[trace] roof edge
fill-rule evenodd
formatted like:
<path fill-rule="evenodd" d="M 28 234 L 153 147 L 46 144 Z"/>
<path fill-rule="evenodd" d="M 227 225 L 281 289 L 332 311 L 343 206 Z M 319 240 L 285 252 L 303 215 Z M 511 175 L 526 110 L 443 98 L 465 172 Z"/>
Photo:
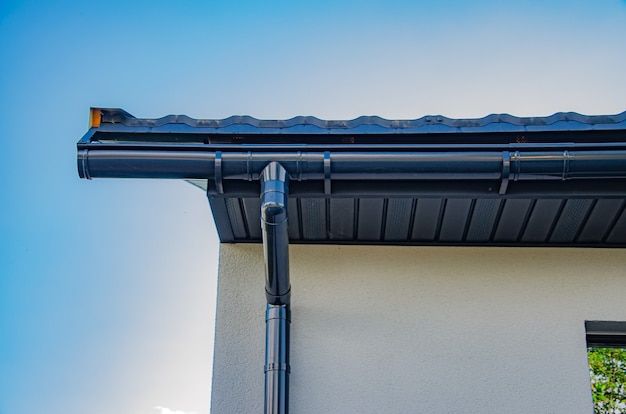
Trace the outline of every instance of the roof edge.
<path fill-rule="evenodd" d="M 233 116 L 222 119 L 197 119 L 184 115 L 169 115 L 159 118 L 137 118 L 120 108 L 92 108 L 92 113 L 99 110 L 101 123 L 120 124 L 131 127 L 159 127 L 170 124 L 181 124 L 196 128 L 222 129 L 235 125 L 247 125 L 260 129 L 284 129 L 305 126 L 316 127 L 323 130 L 334 129 L 353 129 L 363 126 L 376 126 L 384 129 L 399 130 L 430 128 L 438 125 L 450 128 L 484 128 L 491 124 L 507 124 L 520 127 L 540 127 L 563 123 L 563 130 L 576 129 L 576 124 L 586 126 L 588 130 L 598 126 L 603 129 L 614 129 L 626 127 L 626 111 L 613 115 L 585 115 L 574 112 L 560 112 L 544 117 L 518 117 L 507 114 L 491 114 L 481 118 L 450 118 L 440 115 L 430 115 L 415 119 L 403 120 L 391 120 L 376 116 L 363 116 L 350 120 L 325 120 L 312 116 L 299 116 L 283 120 L 268 120 L 260 119 L 250 116 Z"/>

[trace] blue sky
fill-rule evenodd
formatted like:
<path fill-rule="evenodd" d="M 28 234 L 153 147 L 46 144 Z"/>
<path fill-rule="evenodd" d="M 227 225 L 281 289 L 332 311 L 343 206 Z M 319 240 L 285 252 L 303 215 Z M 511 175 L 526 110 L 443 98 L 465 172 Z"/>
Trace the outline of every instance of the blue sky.
<path fill-rule="evenodd" d="M 351 119 L 363 114 L 406 119 L 437 113 L 452 117 L 481 117 L 493 112 L 525 116 L 545 116 L 562 110 L 592 114 L 611 114 L 626 111 L 626 1 L 383 1 L 251 2 L 208 1 L 68 2 L 5 2 L 0 4 L 0 244 L 0 414 L 29 413 L 127 413 L 131 414 L 208 413 L 218 243 L 206 198 L 201 191 L 183 182 L 140 180 L 78 180 L 75 143 L 86 132 L 89 107 L 120 107 L 139 117 L 159 117 L 174 113 L 200 118 L 221 118 L 237 114 L 276 119 L 308 114 L 327 119 Z"/>

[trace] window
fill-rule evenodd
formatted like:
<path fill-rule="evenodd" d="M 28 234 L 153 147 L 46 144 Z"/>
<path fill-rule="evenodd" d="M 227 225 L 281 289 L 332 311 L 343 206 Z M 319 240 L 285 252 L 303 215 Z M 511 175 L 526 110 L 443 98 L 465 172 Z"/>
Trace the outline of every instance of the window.
<path fill-rule="evenodd" d="M 588 351 L 588 359 L 590 372 L 591 386 L 594 403 L 594 413 L 599 414 L 626 414 L 626 322 L 592 321 L 585 322 Z"/>

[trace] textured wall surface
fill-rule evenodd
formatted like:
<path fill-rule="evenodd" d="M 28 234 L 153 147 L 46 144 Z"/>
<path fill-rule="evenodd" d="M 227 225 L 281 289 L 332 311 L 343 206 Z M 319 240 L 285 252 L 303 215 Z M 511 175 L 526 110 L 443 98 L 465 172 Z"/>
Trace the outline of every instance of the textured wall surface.
<path fill-rule="evenodd" d="M 584 320 L 626 320 L 626 251 L 618 249 L 578 249 L 342 246 L 290 245 L 292 288 L 291 412 L 295 414 L 314 413 L 573 413 L 590 414 L 592 410 L 586 353 Z M 265 306 L 262 250 L 260 245 L 221 245 L 212 405 L 212 413 L 263 413 L 264 317 Z"/>

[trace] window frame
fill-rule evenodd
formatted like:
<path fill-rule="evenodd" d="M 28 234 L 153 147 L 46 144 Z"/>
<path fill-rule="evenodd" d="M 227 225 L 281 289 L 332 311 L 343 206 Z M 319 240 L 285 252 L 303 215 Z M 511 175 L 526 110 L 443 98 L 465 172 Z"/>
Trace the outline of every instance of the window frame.
<path fill-rule="evenodd" d="M 587 348 L 626 348 L 626 322 L 616 321 L 585 321 Z"/>

